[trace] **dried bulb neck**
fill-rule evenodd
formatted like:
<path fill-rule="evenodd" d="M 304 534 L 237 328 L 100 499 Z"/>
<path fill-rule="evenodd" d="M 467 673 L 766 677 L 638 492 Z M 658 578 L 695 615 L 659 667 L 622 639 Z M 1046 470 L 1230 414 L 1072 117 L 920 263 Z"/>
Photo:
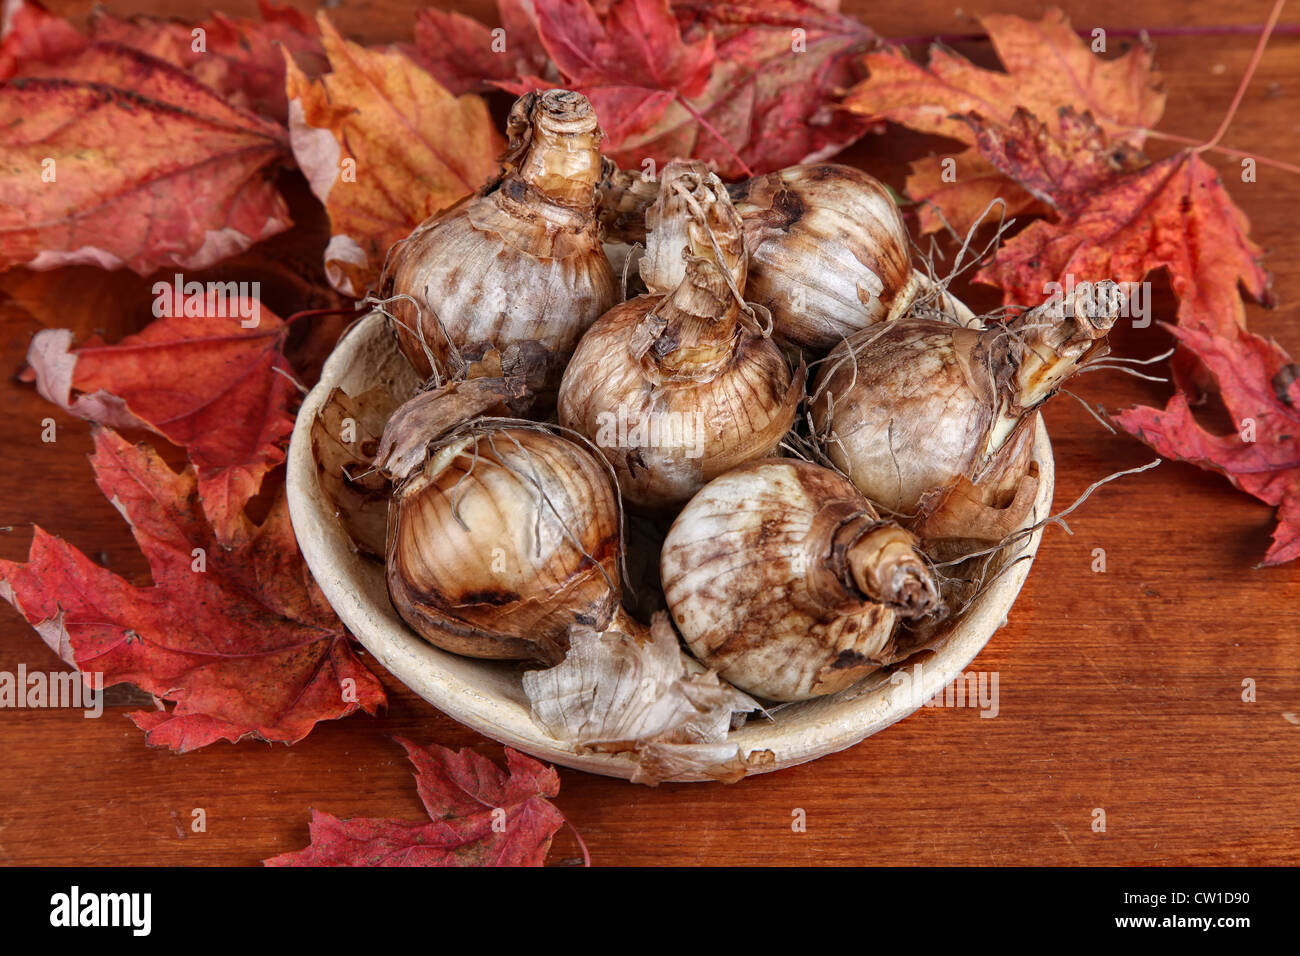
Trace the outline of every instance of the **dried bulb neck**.
<path fill-rule="evenodd" d="M 731 361 L 739 342 L 740 305 L 716 261 L 701 257 L 688 260 L 686 278 L 648 313 L 633 341 L 633 351 L 659 380 L 709 381 Z"/>
<path fill-rule="evenodd" d="M 505 168 L 501 183 L 513 179 L 531 188 L 550 202 L 589 212 L 595 205 L 597 186 L 602 178 L 603 164 L 599 146 L 602 134 L 590 103 L 581 94 L 564 90 L 550 90 L 540 94 L 530 94 L 517 101 L 508 125 L 510 144 L 503 160 Z"/>
<path fill-rule="evenodd" d="M 687 264 L 693 257 L 711 259 L 729 274 L 732 284 L 743 290 L 747 278 L 748 262 L 742 221 L 721 181 L 699 161 L 669 163 L 663 171 L 656 200 L 646 213 L 647 249 L 639 267 L 643 280 L 652 294 L 666 295 L 677 287 L 685 277 Z"/>
<path fill-rule="evenodd" d="M 938 587 L 922 555 L 916 550 L 916 537 L 892 522 L 882 521 L 859 501 L 832 500 L 815 515 L 804 540 L 804 554 L 800 561 L 804 567 L 808 610 L 827 617 L 856 612 L 866 601 L 885 605 L 904 618 L 918 617 L 942 609 Z"/>
<path fill-rule="evenodd" d="M 868 525 L 846 550 L 845 560 L 852 583 L 865 597 L 894 609 L 903 618 L 917 618 L 933 612 L 940 604 L 939 592 L 932 573 L 917 549 L 915 536 L 892 522 L 875 522 Z"/>
<path fill-rule="evenodd" d="M 1081 283 L 1059 299 L 1031 309 L 1012 321 L 1003 329 L 992 329 L 984 334 L 993 342 L 995 367 L 1001 367 L 1000 383 L 1006 402 L 1006 411 L 1018 416 L 1036 407 L 1052 395 L 1063 382 L 1089 361 L 1108 354 L 1106 338 L 1120 311 L 1122 298 L 1118 285 L 1108 282 Z"/>

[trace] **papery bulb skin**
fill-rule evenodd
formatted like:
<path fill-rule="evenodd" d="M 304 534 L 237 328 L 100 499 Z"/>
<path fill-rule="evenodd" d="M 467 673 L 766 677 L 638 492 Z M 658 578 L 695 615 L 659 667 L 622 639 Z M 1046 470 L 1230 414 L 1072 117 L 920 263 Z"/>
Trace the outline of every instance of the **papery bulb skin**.
<path fill-rule="evenodd" d="M 793 371 L 778 347 L 742 316 L 746 258 L 738 219 L 719 180 L 700 163 L 672 163 L 662 172 L 660 198 L 647 217 L 652 226 L 649 247 L 640 267 L 650 293 L 621 304 L 602 317 L 583 337 L 564 375 L 558 398 L 559 423 L 588 437 L 614 467 L 624 499 L 650 509 L 683 503 L 709 480 L 739 463 L 769 455 L 791 428 L 804 387 L 803 367 Z"/>
<path fill-rule="evenodd" d="M 499 353 L 516 344 L 545 366 L 542 404 L 552 400 L 563 368 L 582 332 L 618 300 L 617 281 L 605 255 L 595 211 L 595 190 L 601 174 L 600 129 L 587 98 L 569 90 L 552 90 L 522 96 L 512 110 L 508 131 L 510 140 L 501 175 L 473 197 L 423 223 L 392 250 L 379 287 L 401 349 L 420 374 L 454 377 L 495 349 Z"/>
<path fill-rule="evenodd" d="M 916 293 L 920 279 L 912 269 L 910 239 L 892 196 L 882 183 L 858 169 L 830 163 L 794 166 L 731 186 L 731 195 L 744 222 L 746 245 L 750 255 L 749 297 L 771 310 L 775 336 L 783 342 L 815 352 L 825 352 L 857 330 L 884 322 L 901 314 Z"/>
<path fill-rule="evenodd" d="M 739 688 L 773 701 L 802 700 L 842 690 L 878 668 L 899 619 L 942 613 L 937 584 L 912 535 L 892 522 L 884 521 L 845 477 L 812 463 L 789 459 L 769 459 L 743 464 L 706 485 L 677 516 L 666 538 L 661 557 L 661 579 L 671 615 L 694 657 Z"/>
<path fill-rule="evenodd" d="M 598 187 L 598 216 L 604 228 L 606 241 L 620 244 L 645 243 L 646 233 L 645 213 L 659 196 L 659 182 L 647 172 L 633 172 L 621 170 L 612 160 L 606 158 L 602 170 L 602 177 Z"/>
<path fill-rule="evenodd" d="M 387 563 L 389 594 L 397 611 L 416 632 L 439 648 L 471 657 L 531 661 L 552 665 L 563 659 L 571 624 L 604 629 L 619 606 L 620 514 L 608 468 L 586 447 L 535 426 L 484 426 L 451 435 L 395 493 L 390 504 Z"/>
<path fill-rule="evenodd" d="M 903 317 L 888 326 L 855 333 L 828 355 L 813 385 L 811 407 L 813 426 L 829 459 L 872 501 L 904 522 L 922 517 L 923 503 L 962 478 L 1012 491 L 1020 475 L 1007 475 L 1003 466 L 1027 470 L 1028 416 L 1083 364 L 1106 353 L 1105 337 L 1118 312 L 1115 283 L 1080 284 L 1070 300 L 1032 309 L 1010 322 L 987 329 L 965 328 L 943 321 Z"/>
<path fill-rule="evenodd" d="M 737 290 L 743 292 L 747 286 L 749 260 L 744 237 L 743 225 L 723 183 L 701 161 L 676 161 L 666 165 L 661 173 L 657 198 L 644 212 L 646 253 L 639 262 L 639 272 L 650 295 L 669 295 L 687 278 L 689 259 L 701 258 L 728 275 Z"/>

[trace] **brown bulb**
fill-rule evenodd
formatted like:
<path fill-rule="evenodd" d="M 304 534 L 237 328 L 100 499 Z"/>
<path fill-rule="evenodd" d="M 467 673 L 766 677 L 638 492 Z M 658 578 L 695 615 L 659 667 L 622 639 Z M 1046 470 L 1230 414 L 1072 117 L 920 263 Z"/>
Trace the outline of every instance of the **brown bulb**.
<path fill-rule="evenodd" d="M 470 365 L 515 345 L 541 366 L 543 404 L 552 400 L 564 367 L 583 330 L 617 301 L 617 283 L 603 251 L 595 209 L 595 189 L 601 173 L 600 130 L 589 102 L 575 91 L 551 90 L 520 97 L 512 110 L 508 126 L 509 143 L 501 175 L 468 200 L 422 224 L 392 249 L 379 287 L 401 349 L 421 375 L 449 377 L 465 374 Z"/>
<path fill-rule="evenodd" d="M 909 532 L 882 518 L 848 480 L 828 469 L 798 460 L 768 459 L 737 467 L 704 487 L 679 514 L 666 537 L 661 556 L 661 577 L 670 612 L 689 649 L 701 662 L 741 689 L 775 701 L 801 700 L 842 690 L 881 666 L 898 621 L 942 612 L 938 588 L 926 561 Z"/>
<path fill-rule="evenodd" d="M 564 658 L 571 625 L 603 630 L 619 605 L 620 511 L 607 467 L 587 448 L 538 426 L 486 424 L 465 426 L 435 446 L 426 463 L 396 490 L 390 506 L 387 559 L 389 593 L 398 612 L 417 633 L 440 648 L 473 657 L 528 660 L 554 665 Z"/>

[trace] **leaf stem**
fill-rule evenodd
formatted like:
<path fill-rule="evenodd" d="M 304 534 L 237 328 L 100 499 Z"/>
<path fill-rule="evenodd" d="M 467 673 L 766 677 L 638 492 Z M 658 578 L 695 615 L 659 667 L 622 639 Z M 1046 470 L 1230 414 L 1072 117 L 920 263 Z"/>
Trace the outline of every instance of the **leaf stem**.
<path fill-rule="evenodd" d="M 752 170 L 726 138 L 710 124 L 707 119 L 679 92 L 675 92 L 675 96 L 677 100 L 697 122 L 723 145 L 740 167 L 746 178 L 752 178 L 754 174 Z"/>
<path fill-rule="evenodd" d="M 573 833 L 582 851 L 584 863 L 584 867 L 591 868 L 591 858 L 587 847 L 579 831 L 571 822 L 566 819 L 565 823 Z"/>
<path fill-rule="evenodd" d="M 1239 107 L 1248 86 L 1257 68 L 1269 39 L 1276 26 L 1286 0 L 1275 0 L 1272 10 L 1229 109 L 1215 135 L 1206 143 L 1193 150 L 1198 153 L 1215 148 L 1227 130 Z"/>
<path fill-rule="evenodd" d="M 1258 164 L 1278 169 L 1295 174 L 1300 174 L 1300 165 L 1292 164 L 1217 144 L 1212 146 L 1205 146 L 1205 151 L 1212 151 L 1236 157 L 1254 159 Z M 1202 145 L 1203 141 L 1198 139 L 1139 127 L 1131 127 L 1133 131 L 1142 133 L 1148 137 L 1198 147 Z"/>

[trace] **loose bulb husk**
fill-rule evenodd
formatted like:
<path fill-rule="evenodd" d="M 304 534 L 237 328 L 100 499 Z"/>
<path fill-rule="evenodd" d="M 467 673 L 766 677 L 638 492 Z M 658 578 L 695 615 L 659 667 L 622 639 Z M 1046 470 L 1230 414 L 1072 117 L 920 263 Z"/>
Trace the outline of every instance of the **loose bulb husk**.
<path fill-rule="evenodd" d="M 828 457 L 869 499 L 905 520 L 919 520 L 932 511 L 939 494 L 961 479 L 990 488 L 998 496 L 1013 495 L 1029 464 L 1031 413 L 1085 362 L 1106 353 L 1105 337 L 1119 310 L 1114 283 L 1083 284 L 1071 299 L 1030 310 L 1003 326 L 986 329 L 962 328 L 946 322 L 905 317 L 889 325 L 857 332 L 830 353 L 813 386 L 812 421 Z"/>
<path fill-rule="evenodd" d="M 534 349 L 544 367 L 542 401 L 550 399 L 581 332 L 618 300 L 616 279 L 604 253 L 595 212 L 595 190 L 601 174 L 600 131 L 587 98 L 571 91 L 552 90 L 520 97 L 513 108 L 508 127 L 510 142 L 500 176 L 469 200 L 427 221 L 392 249 L 379 288 L 403 353 L 423 376 L 456 377 L 493 351 L 503 352 L 511 345 Z"/>
<path fill-rule="evenodd" d="M 564 658 L 571 625 L 604 629 L 619 605 L 620 512 L 608 468 L 589 450 L 536 424 L 487 421 L 465 425 L 434 446 L 426 463 L 396 490 L 390 505 L 387 557 L 388 589 L 396 610 L 417 633 L 440 648 L 470 657 L 536 661 L 552 666 Z"/>
<path fill-rule="evenodd" d="M 583 337 L 564 376 L 557 402 L 560 423 L 590 438 L 614 468 L 625 499 L 653 508 L 683 502 L 713 477 L 742 462 L 770 454 L 791 427 L 804 389 L 804 367 L 792 370 L 778 347 L 758 329 L 742 302 L 746 271 L 741 226 L 720 181 L 699 163 L 671 164 L 663 172 L 659 199 L 648 218 L 653 227 L 641 271 L 652 293 L 619 305 L 600 319 Z"/>
<path fill-rule="evenodd" d="M 598 187 L 598 214 L 607 242 L 628 245 L 645 242 L 647 228 L 645 220 L 646 211 L 659 197 L 659 184 L 657 179 L 645 173 L 635 173 L 622 170 L 612 160 L 605 158 L 601 180 Z"/>
<path fill-rule="evenodd" d="M 847 479 L 831 470 L 799 460 L 769 459 L 742 465 L 710 483 L 685 506 L 668 533 L 661 556 L 661 577 L 670 612 L 693 655 L 728 681 L 750 693 L 778 701 L 801 700 L 842 690 L 880 666 L 898 621 L 942 612 L 938 587 L 912 535 L 892 522 L 883 520 Z"/>

